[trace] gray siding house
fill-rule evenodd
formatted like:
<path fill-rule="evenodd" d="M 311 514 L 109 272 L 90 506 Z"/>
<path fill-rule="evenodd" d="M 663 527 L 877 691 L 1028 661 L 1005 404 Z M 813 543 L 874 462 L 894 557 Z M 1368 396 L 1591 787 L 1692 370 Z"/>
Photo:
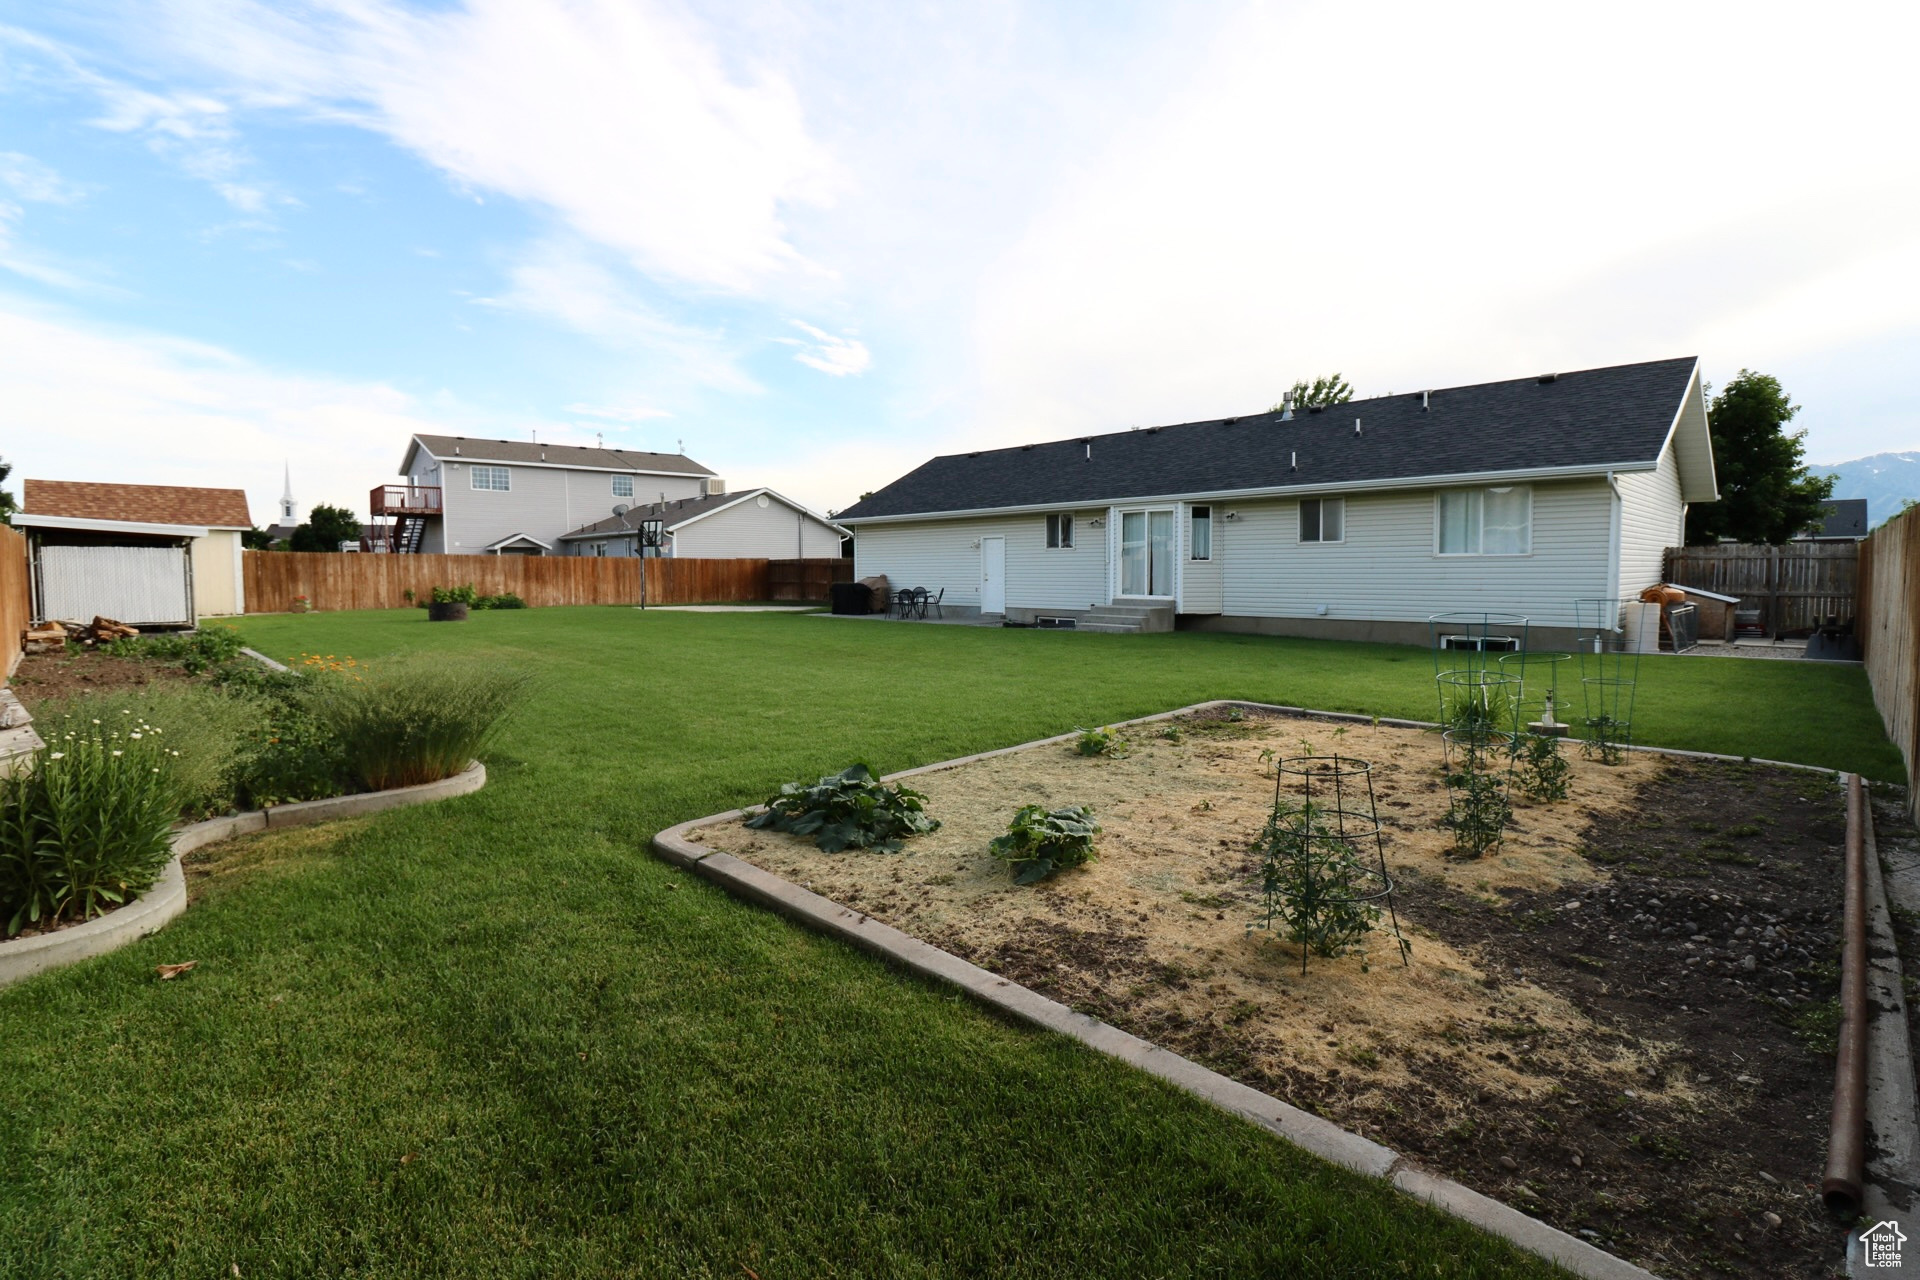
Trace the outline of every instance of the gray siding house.
<path fill-rule="evenodd" d="M 406 483 L 375 487 L 370 500 L 377 531 L 368 540 L 369 549 L 452 554 L 561 554 L 560 536 L 610 514 L 613 507 L 700 497 L 724 491 L 724 483 L 707 468 L 683 455 L 628 450 L 421 434 L 412 437 L 399 469 Z"/>
<path fill-rule="evenodd" d="M 635 506 L 622 515 L 596 521 L 561 536 L 567 554 L 590 556 L 630 556 L 638 554 L 638 531 L 643 521 L 653 519 L 662 521 L 663 544 L 658 554 L 682 558 L 759 558 L 774 559 L 839 557 L 847 531 L 796 502 L 766 487 L 733 494 L 720 494 Z"/>
<path fill-rule="evenodd" d="M 1128 618 L 1142 625 L 1425 643 L 1428 616 L 1452 610 L 1503 610 L 1528 614 L 1548 642 L 1564 642 L 1577 624 L 1575 600 L 1627 597 L 1660 580 L 1662 549 L 1682 542 L 1686 506 L 1718 498 L 1698 360 L 1683 358 L 1360 400 L 1319 410 L 1273 412 L 938 457 L 836 516 L 855 532 L 856 573 L 946 592 L 946 604 L 1022 622 L 1058 617 L 1091 623 Z"/>

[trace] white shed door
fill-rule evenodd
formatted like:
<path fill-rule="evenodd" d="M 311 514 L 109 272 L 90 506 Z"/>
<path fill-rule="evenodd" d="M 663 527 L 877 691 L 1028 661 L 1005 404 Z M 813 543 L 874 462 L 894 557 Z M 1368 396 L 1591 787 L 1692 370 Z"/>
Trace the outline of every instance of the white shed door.
<path fill-rule="evenodd" d="M 193 622 L 186 547 L 93 547 L 45 546 L 39 552 L 41 611 L 47 618 L 86 622 L 99 615 L 132 625 L 187 625 Z"/>

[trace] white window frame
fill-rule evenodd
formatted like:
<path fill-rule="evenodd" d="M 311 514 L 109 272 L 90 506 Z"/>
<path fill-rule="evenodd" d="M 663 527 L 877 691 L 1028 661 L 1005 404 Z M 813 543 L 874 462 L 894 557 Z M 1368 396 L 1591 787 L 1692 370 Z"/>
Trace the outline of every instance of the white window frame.
<path fill-rule="evenodd" d="M 477 464 L 470 467 L 470 487 L 474 490 L 496 492 L 511 492 L 510 469 L 503 466 L 483 465 Z M 500 481 L 499 485 L 479 483 L 484 472 L 491 479 L 497 476 Z"/>
<path fill-rule="evenodd" d="M 634 495 L 634 477 L 630 475 L 613 475 L 611 479 L 611 488 L 612 496 L 631 499 Z"/>
<path fill-rule="evenodd" d="M 1347 524 L 1344 497 L 1337 496 L 1299 499 L 1296 515 L 1296 542 L 1300 545 L 1338 545 L 1344 543 Z M 1338 504 L 1340 537 L 1330 539 L 1317 535 L 1324 534 L 1326 508 L 1328 504 Z M 1316 503 L 1315 538 L 1305 538 L 1305 513 L 1308 503 Z"/>
<path fill-rule="evenodd" d="M 1074 521 L 1072 513 L 1054 513 L 1046 516 L 1046 549 L 1073 550 Z"/>
<path fill-rule="evenodd" d="M 1208 562 L 1212 561 L 1213 521 L 1211 504 L 1194 504 L 1189 506 L 1189 559 L 1198 562 Z M 1203 521 L 1206 528 L 1206 554 L 1199 554 L 1194 534 Z"/>
<path fill-rule="evenodd" d="M 1452 558 L 1513 558 L 1529 556 L 1533 553 L 1532 534 L 1534 519 L 1533 485 L 1528 484 L 1445 489 L 1435 491 L 1433 510 L 1433 553 L 1435 557 Z M 1485 527 L 1486 495 L 1490 493 L 1508 493 L 1517 490 L 1525 495 L 1526 510 L 1524 546 L 1519 550 L 1491 552 L 1485 551 Z M 1473 496 L 1479 498 L 1475 504 L 1471 530 L 1473 546 L 1471 550 L 1447 551 L 1442 549 L 1443 503 L 1448 495 Z"/>

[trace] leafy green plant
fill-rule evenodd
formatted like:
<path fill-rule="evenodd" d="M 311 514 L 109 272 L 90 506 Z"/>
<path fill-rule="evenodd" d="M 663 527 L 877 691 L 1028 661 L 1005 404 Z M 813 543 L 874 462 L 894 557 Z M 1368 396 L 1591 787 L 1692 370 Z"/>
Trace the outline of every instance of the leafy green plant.
<path fill-rule="evenodd" d="M 1558 801 L 1568 798 L 1571 764 L 1561 752 L 1559 739 L 1552 735 L 1529 733 L 1516 740 L 1517 778 L 1523 792 L 1535 801 Z"/>
<path fill-rule="evenodd" d="M 320 729 L 337 742 L 348 775 L 374 791 L 432 782 L 461 772 L 490 744 L 530 692 L 531 676 L 503 663 L 470 660 L 450 662 L 439 655 L 421 654 L 386 660 L 353 673 L 316 673 L 312 690 L 302 701 Z"/>
<path fill-rule="evenodd" d="M 1445 726 L 1459 735 L 1485 736 L 1490 734 L 1511 732 L 1517 720 L 1517 707 L 1513 691 L 1506 682 L 1490 682 L 1481 684 L 1449 684 L 1444 691 Z"/>
<path fill-rule="evenodd" d="M 1480 767 L 1474 753 L 1469 752 L 1463 768 L 1446 773 L 1445 782 L 1451 793 L 1449 812 L 1445 822 L 1453 830 L 1455 851 L 1470 857 L 1480 857 L 1498 845 L 1512 816 L 1511 804 L 1506 793 L 1506 779 L 1501 774 Z"/>
<path fill-rule="evenodd" d="M 526 601 L 515 593 L 509 592 L 477 598 L 474 603 L 476 608 L 494 610 L 524 609 L 528 607 Z"/>
<path fill-rule="evenodd" d="M 62 738 L 98 723 L 108 732 L 141 735 L 130 742 L 159 738 L 160 755 L 157 761 L 178 801 L 182 815 L 195 818 L 228 811 L 236 806 L 238 769 L 251 739 L 268 725 L 267 705 L 242 691 L 185 682 L 83 695 L 45 705 L 37 719 L 54 738 Z"/>
<path fill-rule="evenodd" d="M 169 834 L 181 802 L 164 765 L 169 756 L 155 725 L 141 719 L 88 717 L 76 723 L 69 718 L 50 731 L 48 745 L 28 771 L 0 779 L 0 916 L 9 937 L 29 926 L 88 919 L 132 899 L 151 885 L 170 857 Z"/>
<path fill-rule="evenodd" d="M 1018 809 L 1006 833 L 990 842 L 989 849 L 994 856 L 1010 863 L 1016 885 L 1032 884 L 1060 870 L 1080 866 L 1094 858 L 1094 837 L 1101 830 L 1086 806 L 1068 806 L 1049 810 L 1035 803 Z"/>
<path fill-rule="evenodd" d="M 1252 848 L 1261 863 L 1262 910 L 1248 928 L 1284 929 L 1286 937 L 1314 954 L 1332 958 L 1355 948 L 1376 925 L 1382 912 L 1369 896 L 1377 886 L 1376 877 L 1352 842 L 1341 835 L 1323 807 L 1310 801 L 1300 806 L 1285 800 L 1276 804 Z"/>
<path fill-rule="evenodd" d="M 769 799 L 764 810 L 746 821 L 748 828 L 777 830 L 814 838 L 817 847 L 829 854 L 853 847 L 896 853 L 907 837 L 939 829 L 940 822 L 925 815 L 924 795 L 907 787 L 881 783 L 868 765 L 856 763 L 836 774 L 824 775 L 816 783 L 791 782 L 783 785 L 779 794 Z"/>
<path fill-rule="evenodd" d="M 1075 749 L 1080 755 L 1090 757 L 1124 758 L 1130 750 L 1128 742 L 1113 728 L 1103 727 L 1077 729 L 1078 737 L 1075 742 Z"/>
<path fill-rule="evenodd" d="M 1625 744 L 1630 736 L 1627 723 L 1607 715 L 1587 717 L 1584 723 L 1585 732 L 1582 739 L 1582 754 L 1588 758 L 1597 760 L 1603 765 L 1616 766 L 1625 759 Z"/>
<path fill-rule="evenodd" d="M 423 607 L 427 604 L 463 603 L 471 606 L 476 603 L 478 596 L 473 584 L 469 583 L 453 587 L 433 586 L 430 590 L 428 599 L 421 602 Z"/>
<path fill-rule="evenodd" d="M 244 643 L 240 634 L 231 627 L 209 623 L 196 631 L 146 635 L 116 639 L 107 645 L 107 652 L 115 656 L 177 663 L 190 674 L 197 675 L 240 658 Z"/>

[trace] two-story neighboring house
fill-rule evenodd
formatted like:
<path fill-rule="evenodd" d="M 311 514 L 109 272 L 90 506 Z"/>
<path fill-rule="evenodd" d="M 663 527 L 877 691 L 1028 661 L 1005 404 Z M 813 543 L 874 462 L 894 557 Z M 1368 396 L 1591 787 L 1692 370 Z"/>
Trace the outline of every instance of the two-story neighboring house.
<path fill-rule="evenodd" d="M 562 554 L 560 536 L 611 515 L 612 509 L 724 493 L 724 483 L 709 469 L 683 455 L 608 448 L 420 434 L 412 437 L 399 468 L 407 483 L 375 487 L 369 498 L 375 529 L 367 541 L 370 550 L 429 553 L 543 555 Z"/>

